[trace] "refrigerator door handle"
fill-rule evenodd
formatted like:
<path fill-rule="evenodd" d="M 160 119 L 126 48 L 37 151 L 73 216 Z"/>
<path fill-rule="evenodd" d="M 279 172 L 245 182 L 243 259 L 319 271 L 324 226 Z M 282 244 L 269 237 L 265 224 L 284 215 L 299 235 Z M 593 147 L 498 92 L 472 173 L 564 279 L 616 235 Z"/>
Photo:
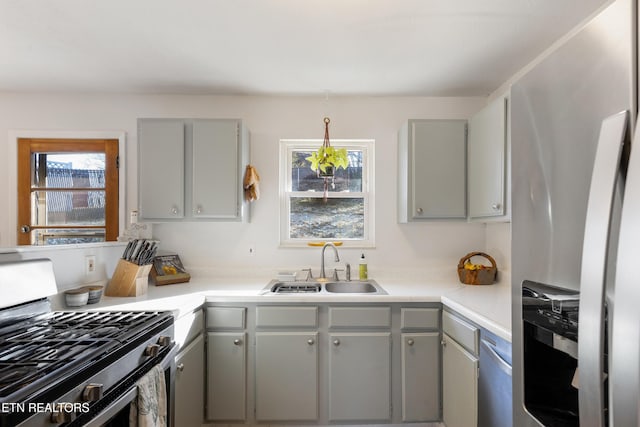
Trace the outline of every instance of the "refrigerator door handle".
<path fill-rule="evenodd" d="M 616 182 L 619 172 L 621 155 L 629 113 L 625 111 L 604 119 L 601 126 L 592 176 L 587 209 L 584 236 L 581 271 L 578 348 L 578 363 L 580 371 L 579 410 L 581 426 L 596 427 L 604 427 L 604 389 L 602 380 L 604 343 L 605 285 L 610 223 Z"/>
<path fill-rule="evenodd" d="M 637 274 L 638 243 L 640 239 L 640 132 L 637 124 L 631 150 L 626 180 L 623 207 L 620 222 L 620 230 L 616 263 L 615 288 L 613 319 L 612 348 L 610 354 L 611 362 L 610 379 L 609 383 L 612 389 L 612 419 L 615 426 L 640 426 L 640 416 L 638 409 L 640 390 L 640 342 L 639 338 L 640 322 L 640 311 L 638 307 L 640 296 Z"/>

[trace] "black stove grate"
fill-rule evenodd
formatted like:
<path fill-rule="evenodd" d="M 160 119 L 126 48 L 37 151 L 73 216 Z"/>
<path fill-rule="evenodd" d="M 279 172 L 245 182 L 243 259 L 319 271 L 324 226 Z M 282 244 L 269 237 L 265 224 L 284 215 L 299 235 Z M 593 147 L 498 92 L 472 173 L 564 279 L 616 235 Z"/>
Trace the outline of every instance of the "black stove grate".
<path fill-rule="evenodd" d="M 31 318 L 0 325 L 0 403 L 10 396 L 13 402 L 25 396 L 37 393 L 55 383 L 69 378 L 113 353 L 133 347 L 141 340 L 154 333 L 154 326 L 163 324 L 172 318 L 170 313 L 147 312 L 51 312 Z"/>

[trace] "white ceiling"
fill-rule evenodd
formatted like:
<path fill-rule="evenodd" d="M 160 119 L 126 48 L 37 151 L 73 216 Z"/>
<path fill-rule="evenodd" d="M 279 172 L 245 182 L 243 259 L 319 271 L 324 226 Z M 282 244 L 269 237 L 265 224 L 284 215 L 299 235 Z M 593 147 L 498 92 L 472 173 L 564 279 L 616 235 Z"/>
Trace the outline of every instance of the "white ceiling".
<path fill-rule="evenodd" d="M 606 0 L 49 0 L 0 0 L 0 91 L 42 91 L 316 95 L 320 94 L 355 95 L 413 95 L 436 96 L 487 95 L 597 9 Z"/>

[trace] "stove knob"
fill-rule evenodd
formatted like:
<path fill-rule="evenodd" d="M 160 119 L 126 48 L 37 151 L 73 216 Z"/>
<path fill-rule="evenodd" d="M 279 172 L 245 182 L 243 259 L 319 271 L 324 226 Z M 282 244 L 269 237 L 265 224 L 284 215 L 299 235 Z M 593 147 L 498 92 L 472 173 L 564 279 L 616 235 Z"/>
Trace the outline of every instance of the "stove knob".
<path fill-rule="evenodd" d="M 158 339 L 157 344 L 158 344 L 163 347 L 168 347 L 171 343 L 171 337 L 169 336 L 160 336 Z"/>
<path fill-rule="evenodd" d="M 93 402 L 97 401 L 101 399 L 103 394 L 103 384 L 91 383 L 86 386 L 83 391 L 82 398 L 84 402 Z"/>
<path fill-rule="evenodd" d="M 51 423 L 61 424 L 64 423 L 68 423 L 74 420 L 76 416 L 75 413 L 66 411 L 59 407 L 51 413 L 50 419 Z"/>
<path fill-rule="evenodd" d="M 147 346 L 144 353 L 145 356 L 156 357 L 159 352 L 160 346 L 157 344 L 151 344 Z"/>

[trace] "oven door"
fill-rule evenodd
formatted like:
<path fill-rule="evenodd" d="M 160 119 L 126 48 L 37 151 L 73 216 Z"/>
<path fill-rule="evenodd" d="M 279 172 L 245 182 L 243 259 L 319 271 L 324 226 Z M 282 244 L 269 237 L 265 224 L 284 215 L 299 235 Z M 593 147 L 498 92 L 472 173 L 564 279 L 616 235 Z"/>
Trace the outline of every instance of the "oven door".
<path fill-rule="evenodd" d="M 111 426 L 128 425 L 129 413 L 129 406 L 138 396 L 138 388 L 135 383 L 125 391 L 111 403 L 106 407 L 95 415 L 90 421 L 83 425 L 89 427 Z M 174 427 L 174 414 L 175 392 L 174 382 L 176 370 L 175 363 L 175 358 L 177 351 L 177 347 L 174 342 L 164 357 L 158 362 L 164 371 L 167 397 L 167 426 Z M 127 420 L 123 424 L 122 420 Z"/>

